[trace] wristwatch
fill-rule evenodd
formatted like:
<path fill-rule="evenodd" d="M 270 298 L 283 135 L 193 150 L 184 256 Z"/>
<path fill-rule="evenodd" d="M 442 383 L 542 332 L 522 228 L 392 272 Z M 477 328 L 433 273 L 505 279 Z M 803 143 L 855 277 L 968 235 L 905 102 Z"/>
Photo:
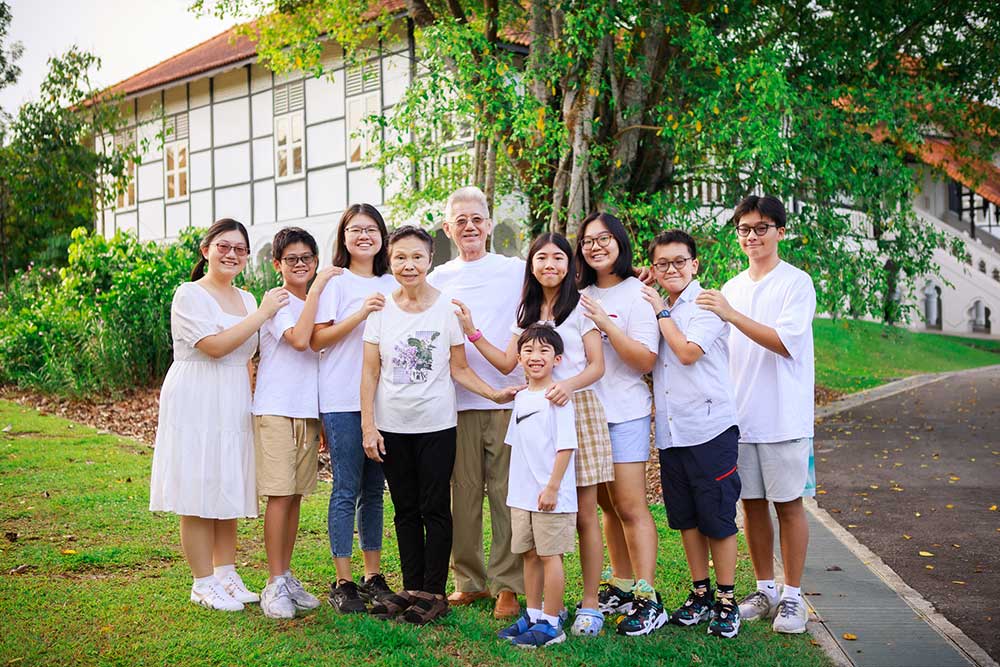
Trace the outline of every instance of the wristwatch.
<path fill-rule="evenodd" d="M 664 308 L 664 309 L 657 313 L 656 318 L 657 320 L 665 318 L 670 318 L 671 316 L 669 309 Z"/>

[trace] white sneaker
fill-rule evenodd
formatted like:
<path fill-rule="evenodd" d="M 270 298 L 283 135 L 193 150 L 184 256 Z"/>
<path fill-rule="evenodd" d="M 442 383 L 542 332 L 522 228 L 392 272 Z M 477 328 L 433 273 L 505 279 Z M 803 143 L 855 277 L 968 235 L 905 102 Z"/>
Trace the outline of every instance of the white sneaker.
<path fill-rule="evenodd" d="M 772 603 L 770 598 L 763 591 L 757 590 L 743 599 L 738 605 L 740 618 L 744 621 L 752 621 L 760 619 L 769 619 L 775 616 L 777 605 Z"/>
<path fill-rule="evenodd" d="M 260 605 L 262 611 L 268 618 L 287 619 L 295 618 L 296 607 L 291 596 L 288 583 L 285 577 L 278 577 L 264 588 L 261 594 Z"/>
<path fill-rule="evenodd" d="M 805 602 L 800 599 L 785 598 L 780 600 L 776 608 L 776 615 L 771 628 L 776 632 L 792 634 L 797 634 L 805 632 L 808 619 L 808 613 Z"/>
<path fill-rule="evenodd" d="M 260 596 L 248 590 L 238 573 L 233 569 L 219 579 L 228 594 L 235 599 L 244 604 L 251 603 L 255 603 L 260 601 Z"/>
<path fill-rule="evenodd" d="M 190 598 L 192 602 L 211 609 L 223 611 L 241 611 L 245 608 L 242 603 L 231 596 L 216 578 L 207 583 L 196 583 L 192 585 Z"/>
<path fill-rule="evenodd" d="M 290 574 L 285 577 L 290 595 L 295 607 L 300 610 L 312 610 L 318 608 L 321 604 L 320 600 L 305 590 L 301 582 L 293 575 Z"/>

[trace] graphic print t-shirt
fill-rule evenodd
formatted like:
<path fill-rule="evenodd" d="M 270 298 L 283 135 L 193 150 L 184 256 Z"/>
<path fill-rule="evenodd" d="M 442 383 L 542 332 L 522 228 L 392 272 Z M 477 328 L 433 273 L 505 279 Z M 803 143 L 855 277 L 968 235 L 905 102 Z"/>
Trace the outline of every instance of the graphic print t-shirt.
<path fill-rule="evenodd" d="M 422 313 L 409 313 L 400 309 L 391 295 L 387 297 L 384 309 L 369 315 L 363 340 L 379 345 L 381 368 L 375 398 L 375 422 L 380 430 L 396 433 L 427 433 L 447 429 L 457 425 L 455 389 L 450 374 L 450 347 L 463 344 L 464 338 L 450 298 L 440 293 L 434 304 Z"/>

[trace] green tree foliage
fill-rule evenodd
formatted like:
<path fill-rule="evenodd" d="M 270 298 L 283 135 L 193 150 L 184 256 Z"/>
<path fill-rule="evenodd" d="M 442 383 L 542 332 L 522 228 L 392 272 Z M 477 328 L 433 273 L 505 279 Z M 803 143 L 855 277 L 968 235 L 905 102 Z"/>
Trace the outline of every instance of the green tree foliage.
<path fill-rule="evenodd" d="M 990 159 L 999 149 L 1000 112 L 993 106 L 1000 92 L 1000 3 L 990 0 L 871 2 L 864 0 L 526 0 L 520 1 L 406 0 L 405 11 L 417 34 L 416 83 L 387 118 L 374 118 L 371 128 L 383 147 L 374 162 L 402 192 L 390 202 L 405 213 L 440 210 L 442 195 L 460 179 L 482 185 L 490 198 L 519 192 L 527 205 L 531 231 L 549 228 L 574 236 L 580 219 L 594 208 L 614 210 L 626 221 L 641 244 L 663 227 L 688 227 L 705 245 L 710 284 L 732 275 L 743 262 L 733 232 L 721 229 L 726 210 L 748 192 L 766 192 L 795 203 L 784 253 L 816 278 L 822 311 L 883 316 L 895 289 L 912 290 L 915 278 L 936 271 L 931 255 L 943 238 L 916 218 L 911 205 L 915 183 L 910 155 L 927 133 L 948 136 L 965 159 Z M 356 61 L 369 55 L 393 20 L 383 8 L 399 4 L 361 0 L 199 0 L 195 8 L 220 14 L 258 17 L 244 29 L 258 38 L 261 61 L 278 70 L 296 68 L 320 72 L 320 40 L 335 38 Z M 471 126 L 472 149 L 441 165 L 461 124 Z"/>
<path fill-rule="evenodd" d="M 101 137 L 112 137 L 123 124 L 116 97 L 101 98 L 90 82 L 90 72 L 100 64 L 95 56 L 73 47 L 63 56 L 48 59 L 49 72 L 41 87 L 38 100 L 24 104 L 6 126 L 0 151 L 0 257 L 5 285 L 11 270 L 32 264 L 59 265 L 65 262 L 71 231 L 78 226 L 92 226 L 102 202 L 111 201 L 125 187 L 131 163 L 140 161 L 136 144 L 103 148 Z M 4 75 L 0 57 L 0 79 Z"/>

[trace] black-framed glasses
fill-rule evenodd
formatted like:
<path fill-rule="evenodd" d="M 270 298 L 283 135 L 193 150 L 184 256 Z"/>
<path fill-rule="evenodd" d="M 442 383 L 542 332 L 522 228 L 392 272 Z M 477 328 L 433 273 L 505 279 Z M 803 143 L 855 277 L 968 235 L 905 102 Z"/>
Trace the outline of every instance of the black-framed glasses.
<path fill-rule="evenodd" d="M 747 237 L 751 230 L 754 231 L 755 235 L 759 237 L 766 235 L 769 229 L 773 227 L 777 228 L 777 225 L 773 223 L 761 223 L 753 226 L 741 225 L 736 227 L 737 234 L 742 237 Z"/>
<path fill-rule="evenodd" d="M 288 267 L 294 267 L 298 264 L 301 263 L 308 266 L 312 263 L 316 256 L 310 253 L 300 255 L 290 255 L 282 257 L 281 261 Z"/>
<path fill-rule="evenodd" d="M 652 265 L 655 270 L 660 273 L 666 273 L 671 265 L 678 271 L 682 270 L 687 263 L 693 259 L 692 257 L 687 257 L 685 258 L 678 258 L 671 260 L 660 260 Z"/>
<path fill-rule="evenodd" d="M 230 251 L 234 251 L 238 257 L 243 257 L 249 254 L 249 248 L 244 245 L 234 245 L 224 241 L 212 243 L 222 255 L 228 255 Z"/>
<path fill-rule="evenodd" d="M 345 229 L 345 233 L 355 236 L 360 236 L 364 235 L 370 237 L 370 238 L 379 235 L 380 231 L 379 227 L 373 226 L 360 227 L 350 226 Z"/>
<path fill-rule="evenodd" d="M 469 223 L 476 227 L 483 225 L 490 218 L 486 218 L 479 216 L 473 216 L 469 217 L 459 217 L 449 222 L 459 228 L 466 227 Z"/>
<path fill-rule="evenodd" d="M 610 233 L 604 233 L 594 237 L 585 237 L 581 240 L 581 244 L 584 249 L 589 249 L 593 247 L 595 243 L 600 247 L 606 248 L 614 238 Z"/>

